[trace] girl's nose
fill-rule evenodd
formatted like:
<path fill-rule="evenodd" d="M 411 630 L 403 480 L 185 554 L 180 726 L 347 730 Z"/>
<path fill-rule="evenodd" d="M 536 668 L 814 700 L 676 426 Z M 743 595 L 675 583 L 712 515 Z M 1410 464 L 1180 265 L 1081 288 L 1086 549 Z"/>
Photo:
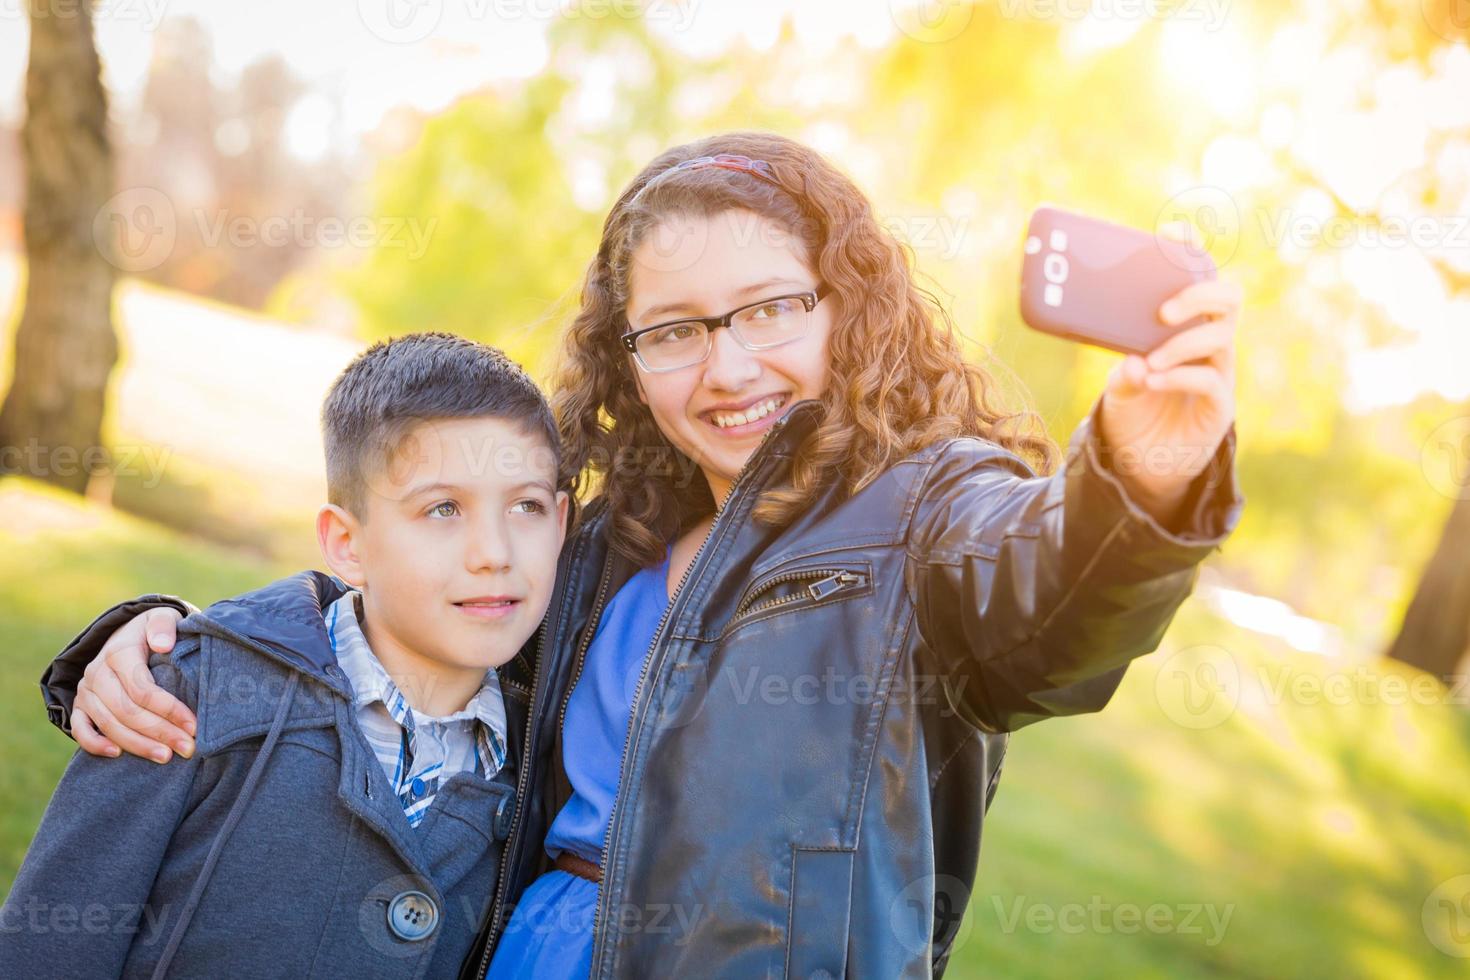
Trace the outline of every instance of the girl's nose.
<path fill-rule="evenodd" d="M 760 364 L 752 352 L 741 346 L 729 329 L 717 329 L 711 336 L 712 347 L 705 366 L 704 379 L 706 386 L 716 390 L 739 391 L 760 376 Z"/>

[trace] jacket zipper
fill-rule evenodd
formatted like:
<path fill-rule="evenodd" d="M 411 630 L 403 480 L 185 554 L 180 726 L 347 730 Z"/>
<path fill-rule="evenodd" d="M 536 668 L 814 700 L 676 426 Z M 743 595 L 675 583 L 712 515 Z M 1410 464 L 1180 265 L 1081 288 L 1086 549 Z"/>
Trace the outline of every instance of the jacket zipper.
<path fill-rule="evenodd" d="M 565 716 L 571 695 L 577 684 L 584 667 L 586 654 L 593 636 L 596 631 L 606 598 L 611 572 L 613 554 L 610 548 L 601 571 L 598 591 L 587 623 L 574 658 L 574 671 L 559 710 L 556 731 L 561 732 L 564 727 Z"/>
<path fill-rule="evenodd" d="M 866 583 L 866 575 L 845 569 L 829 568 L 816 568 L 799 570 L 780 575 L 763 583 L 761 591 L 785 582 L 798 581 L 809 578 L 818 578 L 804 592 L 756 603 L 753 596 L 741 604 L 732 616 L 732 621 L 744 615 L 767 610 L 810 597 L 814 601 L 820 601 L 851 586 L 860 585 Z"/>
<path fill-rule="evenodd" d="M 604 906 L 610 904 L 610 875 L 612 843 L 626 796 L 624 782 L 627 772 L 626 764 L 638 718 L 638 710 L 647 678 L 664 629 L 685 593 L 685 586 L 697 567 L 722 518 L 732 510 L 743 483 L 762 450 L 790 418 L 789 414 L 776 423 L 763 437 L 761 442 L 746 460 L 732 484 L 724 506 L 718 508 L 710 527 L 698 550 L 683 574 L 657 625 L 637 681 L 630 710 L 629 722 L 620 759 L 618 788 L 602 850 L 602 881 L 599 886 L 598 902 L 594 910 L 593 930 L 594 946 L 592 974 L 598 973 L 597 938 L 600 933 Z"/>
<path fill-rule="evenodd" d="M 484 945 L 480 951 L 480 961 L 477 973 L 478 980 L 485 980 L 491 960 L 490 949 L 508 886 L 508 864 L 513 849 L 511 836 L 518 833 L 521 809 L 525 804 L 525 797 L 531 764 L 530 746 L 535 716 L 536 696 L 539 686 L 538 680 L 545 665 L 547 639 L 552 629 L 549 619 L 543 626 L 542 634 L 538 642 L 537 668 L 533 675 L 530 703 L 527 710 L 526 734 L 522 744 L 522 758 L 517 780 L 516 802 L 511 821 L 511 830 L 503 846 L 495 895 L 490 907 L 488 930 Z"/>

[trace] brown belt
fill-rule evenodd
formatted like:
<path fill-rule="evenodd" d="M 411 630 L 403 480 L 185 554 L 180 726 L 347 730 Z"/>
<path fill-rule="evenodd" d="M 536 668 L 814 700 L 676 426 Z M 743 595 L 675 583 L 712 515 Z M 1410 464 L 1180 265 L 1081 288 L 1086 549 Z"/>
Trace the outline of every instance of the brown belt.
<path fill-rule="evenodd" d="M 602 870 L 600 866 L 568 851 L 562 851 L 554 860 L 554 868 L 592 882 L 600 884 L 602 880 Z"/>

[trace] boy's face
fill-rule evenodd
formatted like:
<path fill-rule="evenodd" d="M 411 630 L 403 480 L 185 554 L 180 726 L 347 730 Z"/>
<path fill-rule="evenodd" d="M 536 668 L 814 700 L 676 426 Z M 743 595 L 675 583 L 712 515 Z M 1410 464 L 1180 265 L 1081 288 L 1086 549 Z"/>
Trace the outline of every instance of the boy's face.
<path fill-rule="evenodd" d="M 481 671 L 508 662 L 539 626 L 551 597 L 559 551 L 564 538 L 568 495 L 556 492 L 555 460 L 543 437 L 523 432 L 518 424 L 495 418 L 429 420 L 405 432 L 387 466 L 369 475 L 362 520 L 340 507 L 323 507 L 317 527 L 327 561 L 337 575 L 363 592 L 369 639 L 380 659 Z"/>

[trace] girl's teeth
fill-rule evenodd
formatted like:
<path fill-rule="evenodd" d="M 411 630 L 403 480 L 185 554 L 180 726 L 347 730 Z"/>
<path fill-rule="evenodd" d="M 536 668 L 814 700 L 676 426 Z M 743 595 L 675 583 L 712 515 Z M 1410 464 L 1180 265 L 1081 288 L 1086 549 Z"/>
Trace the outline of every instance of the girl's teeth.
<path fill-rule="evenodd" d="M 713 420 L 718 427 L 723 428 L 747 424 L 765 417 L 782 404 L 782 398 L 772 398 L 745 411 L 714 415 Z"/>

